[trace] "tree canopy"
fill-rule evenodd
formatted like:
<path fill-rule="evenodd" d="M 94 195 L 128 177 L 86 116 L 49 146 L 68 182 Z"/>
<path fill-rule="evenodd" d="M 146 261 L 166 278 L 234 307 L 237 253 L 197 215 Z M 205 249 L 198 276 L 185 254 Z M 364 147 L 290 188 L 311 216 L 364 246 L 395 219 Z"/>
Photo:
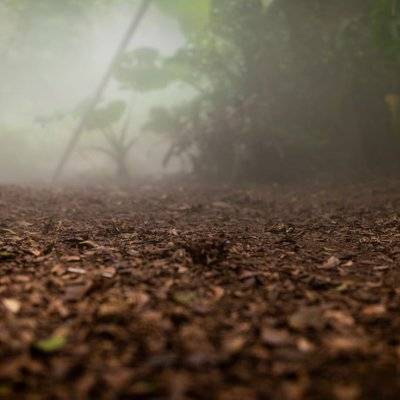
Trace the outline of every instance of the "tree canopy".
<path fill-rule="evenodd" d="M 171 57 L 162 57 L 157 51 L 150 49 L 138 49 L 126 55 L 116 72 L 116 77 L 124 87 L 140 91 L 161 89 L 178 82 L 190 86 L 196 94 L 193 99 L 194 106 L 173 113 L 178 120 L 190 120 L 191 134 L 184 139 L 185 146 L 180 146 L 175 142 L 182 140 L 182 136 L 174 134 L 172 147 L 187 151 L 190 147 L 196 154 L 193 167 L 200 173 L 221 177 L 225 174 L 266 177 L 286 179 L 282 174 L 301 175 L 334 163 L 337 168 L 353 166 L 356 171 L 384 164 L 391 168 L 398 164 L 399 137 L 390 127 L 390 118 L 385 100 L 387 94 L 399 92 L 399 50 L 400 38 L 398 34 L 399 6 L 397 2 L 386 0 L 325 2 L 318 0 L 299 2 L 284 0 L 265 2 L 258 0 L 220 0 L 216 1 L 172 2 L 167 6 L 164 2 L 161 8 L 179 20 L 187 37 L 187 45 Z M 160 126 L 160 118 L 164 118 L 165 126 L 171 126 L 171 113 L 158 111 L 150 115 Z M 190 22 L 196 14 L 200 16 L 198 25 Z"/>
<path fill-rule="evenodd" d="M 340 0 L 333 2 L 310 0 L 306 2 L 287 0 L 153 0 L 152 5 L 166 16 L 176 20 L 185 38 L 185 44 L 172 55 L 165 56 L 159 49 L 150 47 L 135 48 L 123 55 L 114 69 L 113 76 L 121 90 L 141 93 L 161 91 L 172 86 L 183 86 L 193 94 L 183 105 L 162 109 L 157 103 L 144 128 L 170 136 L 171 148 L 166 159 L 186 153 L 190 155 L 194 172 L 223 179 L 232 178 L 286 179 L 323 170 L 326 166 L 363 171 L 378 165 L 384 168 L 398 168 L 400 139 L 397 97 L 400 93 L 400 2 L 393 0 Z M 31 20 L 38 18 L 46 25 L 46 38 L 40 38 L 48 51 L 53 40 L 55 50 L 61 36 L 78 40 L 77 30 L 86 28 L 85 21 L 92 11 L 120 4 L 135 6 L 139 1 L 117 0 L 37 0 L 33 3 L 27 0 L 4 0 L 0 10 L 9 10 L 17 23 L 11 24 L 2 40 L 4 53 L 8 39 L 11 48 L 15 36 L 22 35 Z M 68 24 L 68 14 L 81 23 Z"/>

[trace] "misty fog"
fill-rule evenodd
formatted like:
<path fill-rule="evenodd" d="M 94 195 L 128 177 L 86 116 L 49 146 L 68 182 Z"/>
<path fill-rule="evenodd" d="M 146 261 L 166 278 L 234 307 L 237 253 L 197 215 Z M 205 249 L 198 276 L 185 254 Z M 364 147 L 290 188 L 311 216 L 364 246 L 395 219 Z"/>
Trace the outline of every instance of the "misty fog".
<path fill-rule="evenodd" d="M 79 123 L 79 119 L 71 116 L 74 110 L 92 95 L 111 60 L 134 14 L 137 2 L 117 2 L 106 9 L 94 9 L 85 15 L 75 15 L 67 10 L 54 16 L 38 15 L 34 5 L 20 20 L 15 15 L 15 10 L 0 6 L 0 52 L 2 59 L 0 66 L 1 85 L 0 92 L 0 181 L 5 182 L 48 182 L 75 126 Z M 146 93 L 133 93 L 121 89 L 117 83 L 112 83 L 101 100 L 126 99 L 131 112 L 130 135 L 140 138 L 129 156 L 130 167 L 135 175 L 154 176 L 162 173 L 161 164 L 167 145 L 162 137 L 141 131 L 150 107 L 157 105 L 171 104 L 171 97 L 177 102 L 190 95 L 190 91 L 177 87 Z M 154 6 L 142 23 L 137 34 L 130 44 L 130 49 L 137 47 L 154 47 L 165 55 L 172 55 L 185 41 L 177 22 L 160 13 Z M 65 172 L 66 176 L 75 177 L 85 174 L 93 178 L 112 177 L 114 168 L 107 158 L 90 150 L 90 146 L 102 143 L 103 138 L 97 132 L 84 133 L 79 146 Z"/>
<path fill-rule="evenodd" d="M 15 3 L 5 0 L 0 9 L 0 77 L 1 180 L 5 182 L 49 181 L 77 127 L 84 121 L 77 145 L 61 169 L 64 178 L 113 179 L 115 173 L 145 179 L 176 173 L 190 174 L 197 178 L 227 182 L 266 181 L 270 182 L 357 179 L 371 175 L 397 174 L 399 167 L 399 97 L 397 25 L 389 19 L 397 10 L 384 2 L 347 3 L 296 5 L 286 1 L 216 2 L 201 0 L 192 3 L 155 1 L 139 20 L 137 29 L 115 61 L 106 90 L 92 110 L 90 103 L 140 5 L 138 1 L 121 0 L 101 2 L 42 1 L 35 3 L 24 0 Z"/>

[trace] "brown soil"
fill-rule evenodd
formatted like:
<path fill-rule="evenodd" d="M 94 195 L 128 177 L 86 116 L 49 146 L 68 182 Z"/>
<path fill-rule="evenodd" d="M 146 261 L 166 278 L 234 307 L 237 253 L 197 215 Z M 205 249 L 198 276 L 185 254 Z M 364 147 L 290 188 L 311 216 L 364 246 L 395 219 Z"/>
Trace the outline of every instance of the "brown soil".
<path fill-rule="evenodd" d="M 302 189 L 270 187 L 243 189 L 216 187 L 141 187 L 126 192 L 107 189 L 37 189 L 0 187 L 0 399 L 207 399 L 230 400 L 275 399 L 399 399 L 400 390 L 400 186 L 397 182 L 377 185 Z"/>

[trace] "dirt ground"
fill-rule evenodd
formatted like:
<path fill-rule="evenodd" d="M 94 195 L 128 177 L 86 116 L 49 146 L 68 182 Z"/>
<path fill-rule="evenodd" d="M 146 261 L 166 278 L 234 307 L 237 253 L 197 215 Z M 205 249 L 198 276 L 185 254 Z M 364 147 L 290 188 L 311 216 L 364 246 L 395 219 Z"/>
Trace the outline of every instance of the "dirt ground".
<path fill-rule="evenodd" d="M 345 400 L 368 399 L 398 399 L 400 395 L 400 181 L 377 184 L 303 188 L 255 187 L 245 189 L 188 185 L 143 186 L 126 191 L 101 188 L 86 189 L 72 188 L 44 189 L 0 187 L 0 399 L 168 399 L 175 400 L 198 399 L 235 400 L 273 399 L 332 399 Z"/>

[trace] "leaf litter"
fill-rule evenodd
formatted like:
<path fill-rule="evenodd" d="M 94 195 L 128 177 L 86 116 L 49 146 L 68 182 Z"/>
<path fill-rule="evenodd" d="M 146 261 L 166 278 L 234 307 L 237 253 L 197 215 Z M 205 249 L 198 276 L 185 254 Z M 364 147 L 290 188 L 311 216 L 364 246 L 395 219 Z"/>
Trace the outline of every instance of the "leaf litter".
<path fill-rule="evenodd" d="M 316 187 L 299 189 L 261 186 L 246 190 L 198 185 L 136 188 L 126 192 L 104 188 L 35 189 L 12 187 L 1 187 L 0 235 L 0 398 L 109 399 L 275 399 L 355 399 L 397 398 L 400 392 L 399 361 L 400 261 L 400 191 L 396 182 L 390 182 L 375 189 L 371 186 Z"/>

